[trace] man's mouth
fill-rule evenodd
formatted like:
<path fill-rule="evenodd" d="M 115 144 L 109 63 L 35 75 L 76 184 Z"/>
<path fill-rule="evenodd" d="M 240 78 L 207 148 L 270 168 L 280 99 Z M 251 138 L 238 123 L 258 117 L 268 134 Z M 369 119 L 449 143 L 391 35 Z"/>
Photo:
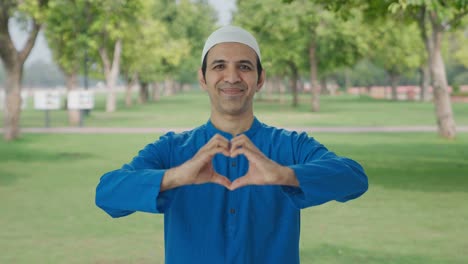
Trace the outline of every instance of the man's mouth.
<path fill-rule="evenodd" d="M 224 88 L 220 88 L 221 93 L 232 96 L 240 95 L 244 93 L 245 89 L 238 87 L 228 87 Z"/>

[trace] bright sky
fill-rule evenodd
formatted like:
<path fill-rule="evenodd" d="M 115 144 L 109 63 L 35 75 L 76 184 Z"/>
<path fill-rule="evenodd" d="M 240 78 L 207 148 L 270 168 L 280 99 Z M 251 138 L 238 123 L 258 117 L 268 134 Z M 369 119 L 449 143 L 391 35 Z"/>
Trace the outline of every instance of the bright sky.
<path fill-rule="evenodd" d="M 26 62 L 26 64 L 39 60 L 46 62 L 52 62 L 52 56 L 44 36 L 41 32 L 31 53 Z M 231 18 L 231 14 L 235 9 L 235 0 L 209 0 L 209 3 L 215 7 L 218 10 L 219 22 L 220 25 L 224 25 L 229 24 Z M 10 25 L 10 31 L 12 35 L 13 40 L 17 48 L 23 45 L 26 39 L 26 35 L 22 32 L 15 26 Z"/>

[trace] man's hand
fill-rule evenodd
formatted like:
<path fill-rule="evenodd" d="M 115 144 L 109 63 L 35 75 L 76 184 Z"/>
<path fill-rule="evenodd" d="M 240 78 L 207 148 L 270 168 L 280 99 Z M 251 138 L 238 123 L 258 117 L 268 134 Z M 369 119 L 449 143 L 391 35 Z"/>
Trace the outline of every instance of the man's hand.
<path fill-rule="evenodd" d="M 212 160 L 215 155 L 220 153 L 226 156 L 230 156 L 229 147 L 230 143 L 227 139 L 218 134 L 217 134 L 211 138 L 210 141 L 197 152 L 194 157 L 181 165 L 177 167 L 167 170 L 163 178 L 161 185 L 161 191 L 163 191 L 184 185 L 210 183 L 210 182 L 219 184 L 229 189 L 231 184 L 229 179 L 217 173 L 212 166 Z"/>
<path fill-rule="evenodd" d="M 177 167 L 167 170 L 162 181 L 160 191 L 163 191 L 185 185 L 209 183 L 216 183 L 232 190 L 248 185 L 278 185 L 299 186 L 299 184 L 293 170 L 287 167 L 280 165 L 268 158 L 252 143 L 248 137 L 244 135 L 239 135 L 230 141 L 218 134 L 217 134 L 204 146 L 198 151 L 194 157 Z M 232 182 L 226 177 L 217 173 L 214 169 L 212 163 L 212 159 L 217 154 L 222 154 L 228 157 L 235 157 L 241 154 L 245 155 L 249 162 L 249 169 L 245 175 Z"/>
<path fill-rule="evenodd" d="M 235 157 L 240 154 L 245 155 L 249 162 L 249 170 L 245 175 L 233 181 L 228 189 L 233 190 L 248 185 L 278 185 L 299 186 L 299 183 L 292 169 L 278 164 L 267 157 L 254 145 L 248 137 L 242 134 L 231 140 L 231 146 L 230 151 L 231 157 Z"/>

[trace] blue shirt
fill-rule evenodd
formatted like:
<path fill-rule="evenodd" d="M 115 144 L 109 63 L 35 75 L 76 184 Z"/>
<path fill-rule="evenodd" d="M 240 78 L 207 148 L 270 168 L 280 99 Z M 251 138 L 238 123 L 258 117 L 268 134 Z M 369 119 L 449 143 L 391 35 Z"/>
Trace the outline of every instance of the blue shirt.
<path fill-rule="evenodd" d="M 113 217 L 122 217 L 138 211 L 164 214 L 165 263 L 270 263 L 299 263 L 300 209 L 334 200 L 342 202 L 359 197 L 368 189 L 367 177 L 359 164 L 351 159 L 339 157 L 305 133 L 292 132 L 268 126 L 255 119 L 251 127 L 245 134 L 266 156 L 284 166 L 288 166 L 293 169 L 299 182 L 299 187 L 278 186 L 248 186 L 232 191 L 222 186 L 210 183 L 198 185 L 191 185 L 160 192 L 160 186 L 165 170 L 179 165 L 188 160 L 217 133 L 231 140 L 231 135 L 215 128 L 211 122 L 187 132 L 176 134 L 171 132 L 163 136 L 158 140 L 142 149 L 134 159 L 120 169 L 103 174 L 96 191 L 96 204 Z M 248 169 L 248 162 L 244 155 L 232 158 L 217 154 L 213 160 L 214 169 L 232 181 L 244 175 Z"/>

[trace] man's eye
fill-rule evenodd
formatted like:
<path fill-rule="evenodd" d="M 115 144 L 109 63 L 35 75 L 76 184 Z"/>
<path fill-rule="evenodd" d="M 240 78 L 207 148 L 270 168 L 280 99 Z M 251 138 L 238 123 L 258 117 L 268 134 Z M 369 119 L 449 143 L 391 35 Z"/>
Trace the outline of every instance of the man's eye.
<path fill-rule="evenodd" d="M 216 65 L 212 68 L 215 69 L 219 69 L 217 70 L 221 69 L 224 69 L 224 65 L 223 64 L 220 64 Z"/>
<path fill-rule="evenodd" d="M 251 67 L 247 65 L 240 65 L 240 69 L 246 71 L 250 71 L 251 69 Z"/>

